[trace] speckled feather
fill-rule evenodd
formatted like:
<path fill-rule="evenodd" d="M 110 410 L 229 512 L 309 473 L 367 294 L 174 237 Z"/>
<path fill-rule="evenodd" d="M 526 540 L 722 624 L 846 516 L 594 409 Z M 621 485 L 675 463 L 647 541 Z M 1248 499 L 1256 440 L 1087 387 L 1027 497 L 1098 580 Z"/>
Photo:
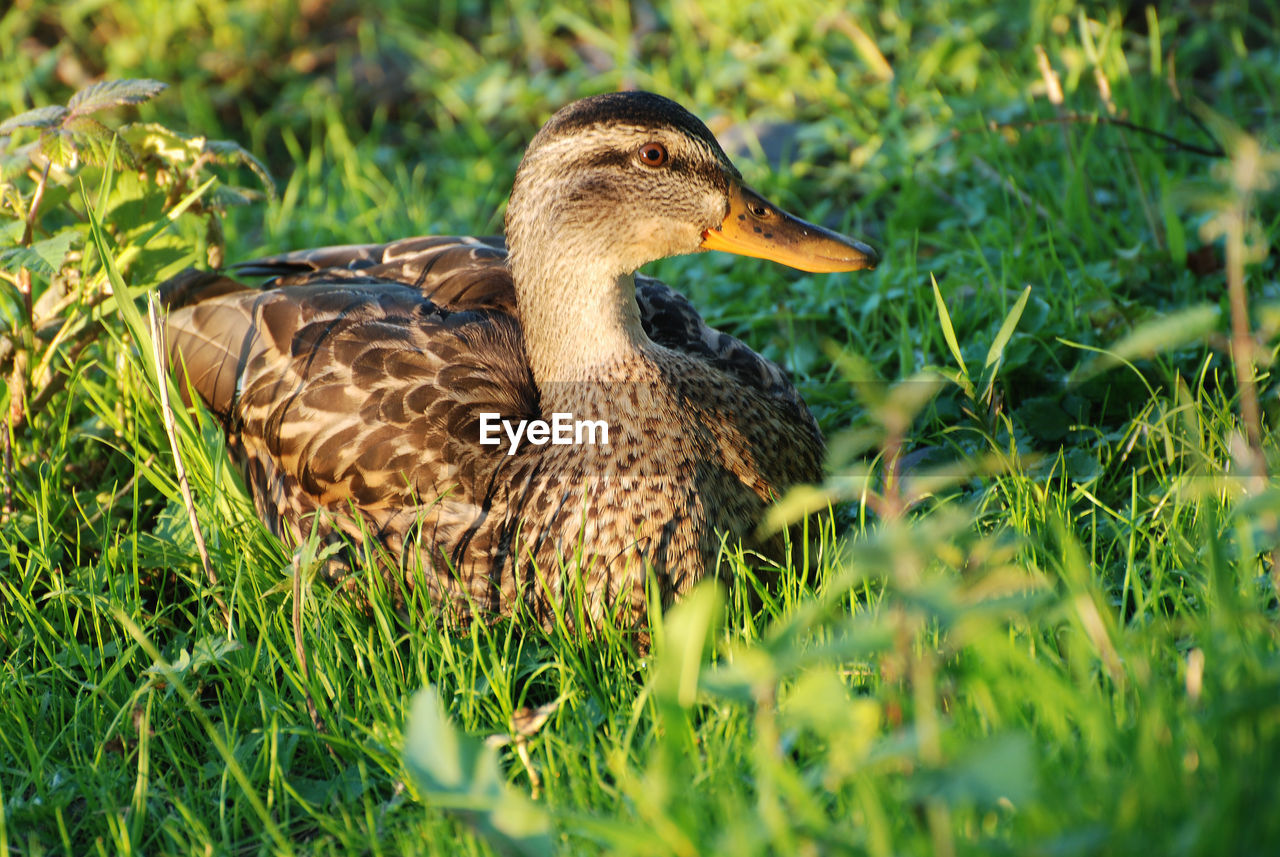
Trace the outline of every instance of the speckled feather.
<path fill-rule="evenodd" d="M 426 237 L 380 245 L 331 247 L 268 258 L 241 267 L 242 273 L 274 277 L 263 289 L 248 288 L 221 274 L 189 271 L 165 285 L 170 355 L 233 439 L 261 516 L 280 537 L 296 542 L 315 529 L 324 538 L 373 536 L 392 588 L 425 586 L 440 609 L 462 615 L 509 615 L 520 602 L 546 624 L 578 567 L 592 623 L 612 614 L 626 625 L 644 617 L 646 568 L 652 568 L 666 602 L 715 569 L 722 536 L 743 537 L 755 549 L 776 554 L 779 544 L 755 545 L 750 538 L 764 508 L 791 485 L 821 479 L 822 440 L 817 425 L 783 371 L 734 338 L 708 327 L 686 299 L 655 279 L 635 277 L 633 302 L 648 340 L 639 355 L 600 366 L 588 383 L 538 385 L 529 357 L 526 326 L 502 239 Z M 543 408 L 551 400 L 580 419 L 604 420 L 611 426 L 608 446 L 522 445 L 516 453 L 479 443 L 480 413 L 498 413 L 508 420 L 550 418 Z M 562 130 L 573 134 L 585 126 L 570 116 Z"/>

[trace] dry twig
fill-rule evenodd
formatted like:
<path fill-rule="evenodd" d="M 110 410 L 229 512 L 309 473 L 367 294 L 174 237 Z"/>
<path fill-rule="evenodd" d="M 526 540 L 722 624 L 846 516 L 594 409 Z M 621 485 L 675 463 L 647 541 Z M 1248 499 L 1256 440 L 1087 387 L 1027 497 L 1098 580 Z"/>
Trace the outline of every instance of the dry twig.
<path fill-rule="evenodd" d="M 299 663 L 306 706 L 314 727 L 322 734 L 328 730 L 319 714 L 309 687 L 309 675 L 308 662 L 302 636 L 302 564 L 300 560 L 300 553 L 295 553 L 292 561 L 293 585 L 292 614 L 291 618 L 294 637 L 295 653 Z M 330 746 L 330 753 L 334 756 L 334 752 Z"/>
<path fill-rule="evenodd" d="M 152 291 L 148 296 L 148 315 L 164 426 L 174 458 L 177 480 L 206 577 L 211 587 L 215 587 L 219 584 L 210 560 L 200 524 L 197 518 L 184 463 L 179 447 L 176 434 L 176 424 L 168 394 L 167 365 L 163 326 L 160 322 L 157 295 Z M 230 611 L 219 595 L 214 591 L 211 595 L 222 613 L 224 621 L 230 626 Z"/>

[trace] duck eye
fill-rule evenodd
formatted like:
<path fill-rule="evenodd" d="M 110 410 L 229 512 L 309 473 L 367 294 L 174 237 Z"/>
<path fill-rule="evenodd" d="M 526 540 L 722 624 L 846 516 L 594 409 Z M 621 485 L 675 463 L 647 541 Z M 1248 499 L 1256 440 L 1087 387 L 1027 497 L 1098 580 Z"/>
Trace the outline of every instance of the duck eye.
<path fill-rule="evenodd" d="M 668 160 L 668 153 L 665 147 L 661 144 L 657 142 L 649 142 L 644 144 L 638 149 L 637 154 L 640 160 L 644 165 L 652 167 L 659 167 L 665 165 Z"/>

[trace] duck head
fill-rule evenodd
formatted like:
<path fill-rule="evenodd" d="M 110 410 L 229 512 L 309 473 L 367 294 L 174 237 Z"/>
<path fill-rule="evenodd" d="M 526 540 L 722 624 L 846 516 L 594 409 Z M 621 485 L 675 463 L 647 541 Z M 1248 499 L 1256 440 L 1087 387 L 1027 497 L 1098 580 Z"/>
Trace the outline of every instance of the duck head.
<path fill-rule="evenodd" d="M 766 259 L 809 272 L 833 272 L 875 268 L 877 253 L 865 244 L 795 217 L 749 188 L 707 127 L 679 104 L 656 94 L 635 91 L 604 94 L 575 102 L 558 111 L 534 137 L 519 168 L 507 213 L 507 241 L 517 259 L 530 250 L 524 243 L 550 241 L 581 261 L 587 255 L 619 273 L 630 273 L 646 263 L 661 258 L 712 249 Z"/>
<path fill-rule="evenodd" d="M 875 267 L 877 254 L 867 245 L 796 218 L 745 186 L 739 173 L 705 125 L 682 107 L 661 96 L 644 92 L 621 92 L 596 96 L 572 103 L 555 114 L 532 140 L 518 169 L 506 216 L 506 238 L 526 349 L 535 381 L 545 390 L 547 383 L 599 379 L 603 366 L 622 364 L 652 348 L 639 320 L 633 274 L 642 264 L 669 256 L 716 250 L 769 259 L 807 271 L 847 271 Z"/>

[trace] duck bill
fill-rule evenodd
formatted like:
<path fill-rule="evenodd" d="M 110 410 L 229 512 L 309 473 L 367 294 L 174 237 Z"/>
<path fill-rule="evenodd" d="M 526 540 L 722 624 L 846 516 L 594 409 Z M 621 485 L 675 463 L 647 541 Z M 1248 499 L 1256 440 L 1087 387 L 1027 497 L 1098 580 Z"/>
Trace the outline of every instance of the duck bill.
<path fill-rule="evenodd" d="M 729 208 L 720 226 L 704 231 L 701 248 L 766 259 L 808 272 L 840 272 L 874 268 L 879 260 L 876 252 L 867 245 L 822 227 L 803 221 L 769 202 L 749 188 L 733 183 L 729 195 Z"/>

